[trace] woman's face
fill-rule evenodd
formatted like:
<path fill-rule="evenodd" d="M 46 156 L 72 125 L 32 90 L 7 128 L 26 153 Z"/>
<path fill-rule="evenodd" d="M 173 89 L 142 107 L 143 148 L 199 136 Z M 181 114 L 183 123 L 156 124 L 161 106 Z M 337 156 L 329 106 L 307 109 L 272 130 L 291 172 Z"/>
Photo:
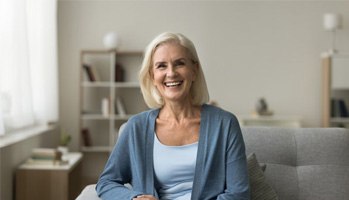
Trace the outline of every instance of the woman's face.
<path fill-rule="evenodd" d="M 165 43 L 157 47 L 153 55 L 152 73 L 153 83 L 162 97 L 165 103 L 170 102 L 175 102 L 179 103 L 191 100 L 190 99 L 190 91 L 192 83 L 195 79 L 198 65 L 193 62 L 188 52 L 185 48 L 180 45 L 176 43 Z"/>

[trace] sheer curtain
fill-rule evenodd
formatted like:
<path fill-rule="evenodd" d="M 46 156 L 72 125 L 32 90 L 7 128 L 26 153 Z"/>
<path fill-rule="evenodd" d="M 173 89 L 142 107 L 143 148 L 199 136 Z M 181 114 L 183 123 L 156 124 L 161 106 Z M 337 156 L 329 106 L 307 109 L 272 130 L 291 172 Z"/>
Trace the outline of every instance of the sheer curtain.
<path fill-rule="evenodd" d="M 56 29 L 56 0 L 0 0 L 0 135 L 13 130 L 36 124 L 49 122 L 58 120 L 58 93 L 57 52 Z"/>

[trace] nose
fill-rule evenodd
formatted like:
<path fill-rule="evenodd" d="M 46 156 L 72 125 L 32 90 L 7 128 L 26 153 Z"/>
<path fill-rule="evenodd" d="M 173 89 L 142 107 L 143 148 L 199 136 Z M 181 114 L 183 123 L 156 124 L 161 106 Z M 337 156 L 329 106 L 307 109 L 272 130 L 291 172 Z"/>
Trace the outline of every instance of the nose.
<path fill-rule="evenodd" d="M 171 64 L 168 68 L 167 73 L 167 77 L 175 77 L 177 74 L 176 68 L 172 65 Z"/>

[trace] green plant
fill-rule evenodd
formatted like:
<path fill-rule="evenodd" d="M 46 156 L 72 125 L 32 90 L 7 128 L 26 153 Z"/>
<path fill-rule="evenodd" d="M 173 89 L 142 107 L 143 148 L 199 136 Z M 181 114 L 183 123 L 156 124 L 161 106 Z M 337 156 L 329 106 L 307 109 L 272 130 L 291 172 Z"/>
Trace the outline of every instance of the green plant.
<path fill-rule="evenodd" d="M 63 129 L 62 129 L 60 137 L 60 145 L 62 146 L 66 146 L 70 143 L 71 139 L 71 135 L 67 133 L 67 131 Z"/>

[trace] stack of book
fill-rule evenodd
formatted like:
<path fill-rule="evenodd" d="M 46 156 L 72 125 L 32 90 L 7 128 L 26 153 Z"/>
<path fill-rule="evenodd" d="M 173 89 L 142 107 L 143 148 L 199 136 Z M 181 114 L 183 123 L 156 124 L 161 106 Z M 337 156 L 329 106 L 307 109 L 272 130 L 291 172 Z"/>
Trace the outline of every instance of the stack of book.
<path fill-rule="evenodd" d="M 66 161 L 63 161 L 62 157 L 62 153 L 56 149 L 48 148 L 36 148 L 32 150 L 32 154 L 31 157 L 29 161 L 30 162 L 37 164 L 48 164 L 59 165 L 66 164 Z"/>
<path fill-rule="evenodd" d="M 335 98 L 331 99 L 331 117 L 349 117 L 348 109 L 347 109 L 345 101 L 342 99 L 333 99 Z"/>

